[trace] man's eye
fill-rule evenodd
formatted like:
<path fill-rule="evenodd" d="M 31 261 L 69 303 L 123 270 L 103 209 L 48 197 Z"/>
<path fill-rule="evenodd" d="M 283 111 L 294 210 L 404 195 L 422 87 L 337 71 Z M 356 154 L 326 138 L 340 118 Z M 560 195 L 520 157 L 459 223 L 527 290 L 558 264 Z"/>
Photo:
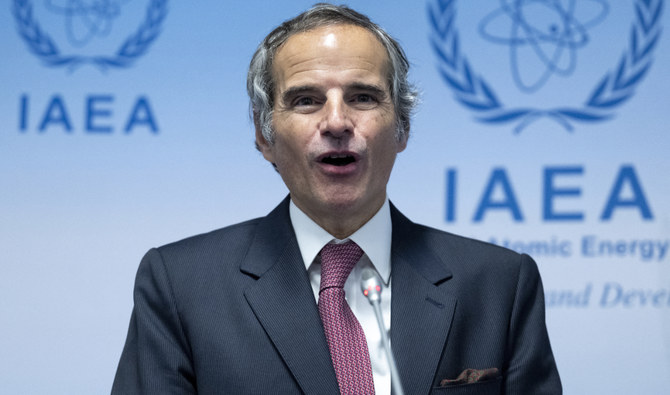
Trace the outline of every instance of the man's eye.
<path fill-rule="evenodd" d="M 375 100 L 371 95 L 365 94 L 357 94 L 355 98 L 356 101 L 362 103 L 370 103 L 375 101 Z"/>
<path fill-rule="evenodd" d="M 314 99 L 310 97 L 302 97 L 295 100 L 294 105 L 297 106 L 307 106 L 314 105 L 315 103 Z"/>

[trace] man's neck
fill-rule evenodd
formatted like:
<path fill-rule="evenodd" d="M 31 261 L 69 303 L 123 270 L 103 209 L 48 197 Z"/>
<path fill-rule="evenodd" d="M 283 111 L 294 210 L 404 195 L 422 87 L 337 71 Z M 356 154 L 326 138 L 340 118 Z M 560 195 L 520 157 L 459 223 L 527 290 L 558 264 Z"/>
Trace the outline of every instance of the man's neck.
<path fill-rule="evenodd" d="M 372 218 L 351 235 L 346 238 L 356 242 L 363 250 L 383 280 L 387 285 L 390 277 L 390 257 L 392 233 L 392 226 L 389 200 L 385 200 L 384 204 Z M 310 218 L 291 201 L 289 208 L 291 221 L 306 269 L 308 269 L 323 246 L 333 240 L 333 236 Z"/>
<path fill-rule="evenodd" d="M 323 215 L 316 215 L 305 209 L 297 202 L 293 201 L 299 209 L 313 221 L 330 234 L 336 238 L 342 240 L 350 236 L 368 222 L 371 218 L 375 216 L 386 200 L 385 196 L 372 210 L 367 210 L 361 213 L 351 212 L 345 209 L 339 210 L 335 209 Z"/>

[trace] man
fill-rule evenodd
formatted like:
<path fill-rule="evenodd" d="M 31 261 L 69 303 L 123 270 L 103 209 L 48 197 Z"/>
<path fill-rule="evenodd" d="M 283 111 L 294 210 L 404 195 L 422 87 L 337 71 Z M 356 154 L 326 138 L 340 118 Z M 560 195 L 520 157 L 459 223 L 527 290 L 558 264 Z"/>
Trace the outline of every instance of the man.
<path fill-rule="evenodd" d="M 151 250 L 140 264 L 136 280 L 135 305 L 112 393 L 205 394 L 311 393 L 315 394 L 366 393 L 391 394 L 391 377 L 372 311 L 359 291 L 361 270 L 372 267 L 383 281 L 384 317 L 405 393 L 558 394 L 561 387 L 545 326 L 542 289 L 536 265 L 529 257 L 412 223 L 387 201 L 386 187 L 396 155 L 406 147 L 415 93 L 407 82 L 408 63 L 399 44 L 366 17 L 347 8 L 321 4 L 276 28 L 260 45 L 251 61 L 248 82 L 258 149 L 275 168 L 291 192 L 289 197 L 267 216 Z M 332 272 L 348 266 L 338 273 L 340 285 L 332 285 Z"/>

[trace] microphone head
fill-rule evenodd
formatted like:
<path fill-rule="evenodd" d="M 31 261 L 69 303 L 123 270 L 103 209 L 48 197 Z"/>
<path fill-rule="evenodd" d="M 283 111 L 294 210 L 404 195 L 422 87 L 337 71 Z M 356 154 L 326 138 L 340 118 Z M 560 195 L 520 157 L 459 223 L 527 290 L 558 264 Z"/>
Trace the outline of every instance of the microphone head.
<path fill-rule="evenodd" d="M 382 290 L 381 281 L 375 270 L 371 268 L 364 268 L 361 272 L 361 289 L 363 293 L 367 298 L 372 305 L 375 302 L 379 302 L 381 299 L 381 292 Z"/>

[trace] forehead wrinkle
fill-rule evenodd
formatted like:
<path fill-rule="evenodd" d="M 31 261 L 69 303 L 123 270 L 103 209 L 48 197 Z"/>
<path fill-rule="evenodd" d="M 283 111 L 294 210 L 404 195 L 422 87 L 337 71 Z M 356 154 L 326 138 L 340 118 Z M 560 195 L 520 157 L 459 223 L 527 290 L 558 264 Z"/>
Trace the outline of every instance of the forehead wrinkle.
<path fill-rule="evenodd" d="M 283 99 L 298 92 L 315 91 L 323 91 L 328 90 L 331 85 L 340 86 L 338 82 L 339 78 L 347 78 L 338 73 L 331 74 L 328 67 L 317 69 L 313 68 L 292 72 L 290 66 L 281 71 L 276 71 L 276 75 L 282 73 L 282 78 L 275 80 L 279 83 L 275 94 Z M 354 89 L 371 91 L 385 96 L 389 94 L 390 90 L 386 73 L 385 67 L 378 72 L 365 68 L 357 68 L 346 69 L 346 74 L 354 76 L 348 78 L 350 81 L 342 86 L 344 91 L 349 91 Z M 323 77 L 315 78 L 314 73 L 323 73 Z"/>
<path fill-rule="evenodd" d="M 313 58 L 305 59 L 301 59 L 303 53 L 297 53 L 289 55 L 283 55 L 286 65 L 283 69 L 285 75 L 293 70 L 298 69 L 292 73 L 297 74 L 302 72 L 317 71 L 325 71 L 334 67 L 337 67 L 343 64 L 348 65 L 352 65 L 345 68 L 349 71 L 354 71 L 358 70 L 366 72 L 372 72 L 380 66 L 376 63 L 371 61 L 364 56 L 352 55 L 345 55 L 323 54 Z M 385 61 L 381 66 L 382 76 L 386 72 L 388 61 Z M 277 61 L 273 66 L 276 72 L 277 66 Z M 304 70 L 300 69 L 305 66 Z"/>
<path fill-rule="evenodd" d="M 302 74 L 310 73 L 325 73 L 324 77 L 316 76 L 320 79 L 325 79 L 329 76 L 328 71 L 332 69 L 335 76 L 341 71 L 359 73 L 361 74 L 355 77 L 365 83 L 372 82 L 371 79 L 377 79 L 373 85 L 385 85 L 384 93 L 390 93 L 391 89 L 390 83 L 392 67 L 390 57 L 383 43 L 372 33 L 354 25 L 337 25 L 319 27 L 295 34 L 288 38 L 277 50 L 273 59 L 272 72 L 275 85 L 275 96 L 283 96 L 281 91 L 289 85 L 303 85 L 312 84 L 314 76 L 305 77 L 306 84 L 301 84 Z M 346 47 L 350 37 L 339 37 L 334 33 L 327 33 L 319 37 L 315 30 L 341 29 L 354 32 L 361 29 L 368 39 L 369 49 L 361 53 L 359 48 L 358 52 L 343 54 L 338 52 L 338 48 Z M 306 46 L 309 48 L 322 47 L 322 51 L 315 55 L 305 59 L 306 52 L 301 49 Z M 370 60 L 370 53 L 378 53 L 381 57 L 381 62 Z M 314 41 L 309 38 L 310 34 L 315 34 Z M 331 47 L 335 52 L 330 52 Z"/>

